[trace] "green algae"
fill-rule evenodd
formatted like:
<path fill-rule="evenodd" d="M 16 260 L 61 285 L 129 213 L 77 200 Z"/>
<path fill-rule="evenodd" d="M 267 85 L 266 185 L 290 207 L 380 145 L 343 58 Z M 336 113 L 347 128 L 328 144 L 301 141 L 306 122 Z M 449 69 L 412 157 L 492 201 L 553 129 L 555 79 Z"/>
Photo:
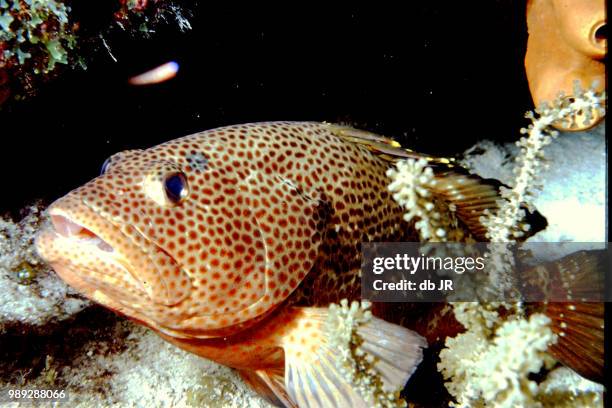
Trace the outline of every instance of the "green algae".
<path fill-rule="evenodd" d="M 36 278 L 37 274 L 36 270 L 27 262 L 21 262 L 15 270 L 15 274 L 19 283 L 23 285 L 28 285 L 34 282 Z"/>
<path fill-rule="evenodd" d="M 4 50 L 0 57 L 0 68 L 15 65 L 34 64 L 32 72 L 45 74 L 54 70 L 57 64 L 69 64 L 69 51 L 75 47 L 75 39 L 74 28 L 69 19 L 70 8 L 62 2 L 53 0 L 0 0 L 0 25 L 3 29 L 0 33 L 0 44 Z"/>

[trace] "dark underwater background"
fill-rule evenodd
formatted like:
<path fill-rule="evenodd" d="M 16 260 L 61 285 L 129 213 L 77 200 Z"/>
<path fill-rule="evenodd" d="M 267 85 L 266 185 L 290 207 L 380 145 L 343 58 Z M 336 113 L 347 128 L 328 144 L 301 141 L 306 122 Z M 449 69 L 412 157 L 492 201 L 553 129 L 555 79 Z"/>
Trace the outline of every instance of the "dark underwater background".
<path fill-rule="evenodd" d="M 483 1 L 461 2 L 399 2 L 395 5 L 318 5 L 309 1 L 290 5 L 236 4 L 210 6 L 209 2 L 182 2 L 192 13 L 190 30 L 183 33 L 173 24 L 159 26 L 146 38 L 137 38 L 117 29 L 104 37 L 118 63 L 103 48 L 89 54 L 87 70 L 75 69 L 42 87 L 37 96 L 22 102 L 14 102 L 0 110 L 0 173 L 3 177 L 0 213 L 13 212 L 35 199 L 51 201 L 98 175 L 101 164 L 111 154 L 124 149 L 146 147 L 201 130 L 238 123 L 277 120 L 305 120 L 342 122 L 391 136 L 412 149 L 442 155 L 458 154 L 483 137 L 500 141 L 517 140 L 519 128 L 526 125 L 522 114 L 532 106 L 523 66 L 527 35 L 524 1 Z M 108 24 L 114 2 L 73 2 L 73 12 L 80 17 L 82 29 L 92 31 Z M 179 76 L 162 84 L 145 87 L 129 86 L 126 79 L 172 59 L 180 64 Z"/>

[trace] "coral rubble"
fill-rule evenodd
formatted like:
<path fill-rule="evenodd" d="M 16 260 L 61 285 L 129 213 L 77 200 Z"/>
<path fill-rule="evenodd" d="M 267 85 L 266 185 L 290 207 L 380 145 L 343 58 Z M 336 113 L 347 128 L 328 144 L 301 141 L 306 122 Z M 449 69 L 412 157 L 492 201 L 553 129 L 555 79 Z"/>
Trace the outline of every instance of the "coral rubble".
<path fill-rule="evenodd" d="M 18 224 L 9 219 L 0 218 L 0 290 L 2 297 L 0 304 L 0 333 L 9 326 L 21 325 L 35 331 L 44 330 L 46 324 L 66 319 L 86 307 L 91 302 L 80 297 L 38 258 L 33 247 L 34 236 L 41 224 L 41 215 L 42 209 L 36 205 L 28 207 L 26 216 Z"/>
<path fill-rule="evenodd" d="M 603 395 L 604 387 L 601 385 L 582 378 L 569 368 L 563 367 L 558 367 L 549 373 L 543 382 L 539 384 L 538 391 L 538 398 L 544 408 L 587 408 L 603 406 Z"/>
<path fill-rule="evenodd" d="M 114 406 L 131 407 L 164 407 L 171 406 L 194 407 L 240 407 L 263 408 L 269 405 L 244 386 L 236 374 L 231 370 L 174 347 L 147 329 L 132 324 L 122 319 L 110 319 L 109 325 L 101 329 L 116 336 L 94 336 L 88 341 L 72 350 L 69 362 L 60 356 L 46 358 L 49 362 L 39 375 L 19 385 L 0 377 L 0 391 L 4 395 L 8 389 L 17 387 L 66 389 L 68 397 L 67 404 L 72 407 Z M 20 404 L 14 403 L 15 407 L 32 406 L 31 403 Z"/>

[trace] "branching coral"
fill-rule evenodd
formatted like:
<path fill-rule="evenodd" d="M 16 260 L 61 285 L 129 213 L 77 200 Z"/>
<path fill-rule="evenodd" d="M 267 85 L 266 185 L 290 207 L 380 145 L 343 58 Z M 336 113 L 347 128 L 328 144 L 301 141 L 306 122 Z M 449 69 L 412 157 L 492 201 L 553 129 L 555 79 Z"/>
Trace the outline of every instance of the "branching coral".
<path fill-rule="evenodd" d="M 2 302 L 0 302 L 0 334 L 5 327 L 17 324 L 28 325 L 32 330 L 41 328 L 50 321 L 61 320 L 72 315 L 87 306 L 89 302 L 74 296 L 74 292 L 46 266 L 42 263 L 37 255 L 33 244 L 35 235 L 42 223 L 42 209 L 35 205 L 28 208 L 25 216 L 20 222 L 16 223 L 11 220 L 0 217 L 0 293 L 2 293 Z"/>
<path fill-rule="evenodd" d="M 447 380 L 446 387 L 456 400 L 451 406 L 464 407 L 514 407 L 518 406 L 541 407 L 595 407 L 603 405 L 602 393 L 603 387 L 580 377 L 568 368 L 562 367 L 553 370 L 542 383 L 538 384 L 528 376 L 533 373 L 537 373 L 544 367 L 550 368 L 555 362 L 546 352 L 548 345 L 555 340 L 548 317 L 542 314 L 533 314 L 528 320 L 515 315 L 505 321 L 501 320 L 498 311 L 499 307 L 511 308 L 515 305 L 495 303 L 484 304 L 464 302 L 454 304 L 456 318 L 466 327 L 467 331 L 455 337 L 446 340 L 446 348 L 441 351 L 439 369 Z"/>
<path fill-rule="evenodd" d="M 394 392 L 388 392 L 383 389 L 383 382 L 380 374 L 375 367 L 376 360 L 374 356 L 364 351 L 361 347 L 365 340 L 358 334 L 358 329 L 370 321 L 372 317 L 370 310 L 371 303 L 365 301 L 361 303 L 354 301 L 349 306 L 348 300 L 343 299 L 339 305 L 330 304 L 326 330 L 329 334 L 329 344 L 338 354 L 338 367 L 348 383 L 352 385 L 358 391 L 362 398 L 374 407 L 387 408 L 407 406 L 405 402 L 399 395 L 401 390 Z"/>
<path fill-rule="evenodd" d="M 446 344 L 447 348 L 441 351 L 438 367 L 447 380 L 446 387 L 456 400 L 451 406 L 464 407 L 488 407 L 541 406 L 537 399 L 538 389 L 537 383 L 528 378 L 530 374 L 539 372 L 544 364 L 548 345 L 556 339 L 549 325 L 550 320 L 543 314 L 534 314 L 528 319 L 512 319 L 501 323 L 497 311 L 499 304 L 455 303 L 455 316 L 468 330 L 454 338 L 447 339 Z"/>
<path fill-rule="evenodd" d="M 512 189 L 502 189 L 501 194 L 503 199 L 496 214 L 490 213 L 481 220 L 487 228 L 488 232 L 487 236 L 493 242 L 507 242 L 523 236 L 528 226 L 520 224 L 525 214 L 521 206 L 531 204 L 535 195 L 540 187 L 537 176 L 545 162 L 543 150 L 559 133 L 550 127 L 556 123 L 562 123 L 564 128 L 576 127 L 576 117 L 582 117 L 584 123 L 589 123 L 597 115 L 604 115 L 605 93 L 581 89 L 577 82 L 573 98 L 568 98 L 561 94 L 552 104 L 543 104 L 534 112 L 528 112 L 525 116 L 533 122 L 526 128 L 521 129 L 521 133 L 527 134 L 517 142 L 520 152 L 516 159 L 515 174 L 515 181 Z"/>
<path fill-rule="evenodd" d="M 583 90 L 578 82 L 576 82 L 573 98 L 567 98 L 562 94 L 550 104 L 543 104 L 534 112 L 528 112 L 525 117 L 531 120 L 531 124 L 526 128 L 521 129 L 521 133 L 527 134 L 516 143 L 520 150 L 516 158 L 514 186 L 510 189 L 502 187 L 499 208 L 495 213 L 488 212 L 480 219 L 487 229 L 487 236 L 491 242 L 499 244 L 491 247 L 489 278 L 493 288 L 497 288 L 500 294 L 508 295 L 513 292 L 513 286 L 511 271 L 514 265 L 514 259 L 509 249 L 502 244 L 512 242 L 523 236 L 530 227 L 522 222 L 525 216 L 524 206 L 533 207 L 534 198 L 541 187 L 537 177 L 545 164 L 544 149 L 559 133 L 551 128 L 553 124 L 562 123 L 564 128 L 572 128 L 577 126 L 576 121 L 579 116 L 586 125 L 595 117 L 604 116 L 605 93 L 592 90 Z"/>
<path fill-rule="evenodd" d="M 406 211 L 404 219 L 409 222 L 415 220 L 415 227 L 424 241 L 446 241 L 447 230 L 443 227 L 446 223 L 443 216 L 437 209 L 430 190 L 436 183 L 432 169 L 428 167 L 425 159 L 416 160 L 409 159 L 396 162 L 396 169 L 390 168 L 386 174 L 392 181 L 388 188 L 393 193 L 393 197 Z"/>

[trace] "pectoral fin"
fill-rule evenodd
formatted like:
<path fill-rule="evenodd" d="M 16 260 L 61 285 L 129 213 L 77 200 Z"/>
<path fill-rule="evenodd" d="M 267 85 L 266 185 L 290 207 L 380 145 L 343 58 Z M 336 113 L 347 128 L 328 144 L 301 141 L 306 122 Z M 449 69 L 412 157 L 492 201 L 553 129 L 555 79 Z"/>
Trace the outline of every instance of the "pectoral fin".
<path fill-rule="evenodd" d="M 291 329 L 284 335 L 282 345 L 285 352 L 285 384 L 287 395 L 300 407 L 370 407 L 373 402 L 368 400 L 363 384 L 351 377 L 350 372 L 343 363 L 347 357 L 345 351 L 334 348 L 329 340 L 334 334 L 326 322 L 329 312 L 328 308 L 294 308 Z M 360 326 L 357 332 L 362 342 L 357 353 L 365 353 L 373 357 L 373 370 L 378 379 L 382 381 L 382 390 L 386 393 L 392 393 L 402 389 L 422 358 L 422 349 L 427 346 L 425 340 L 417 334 L 400 326 L 373 317 L 368 321 Z"/>

